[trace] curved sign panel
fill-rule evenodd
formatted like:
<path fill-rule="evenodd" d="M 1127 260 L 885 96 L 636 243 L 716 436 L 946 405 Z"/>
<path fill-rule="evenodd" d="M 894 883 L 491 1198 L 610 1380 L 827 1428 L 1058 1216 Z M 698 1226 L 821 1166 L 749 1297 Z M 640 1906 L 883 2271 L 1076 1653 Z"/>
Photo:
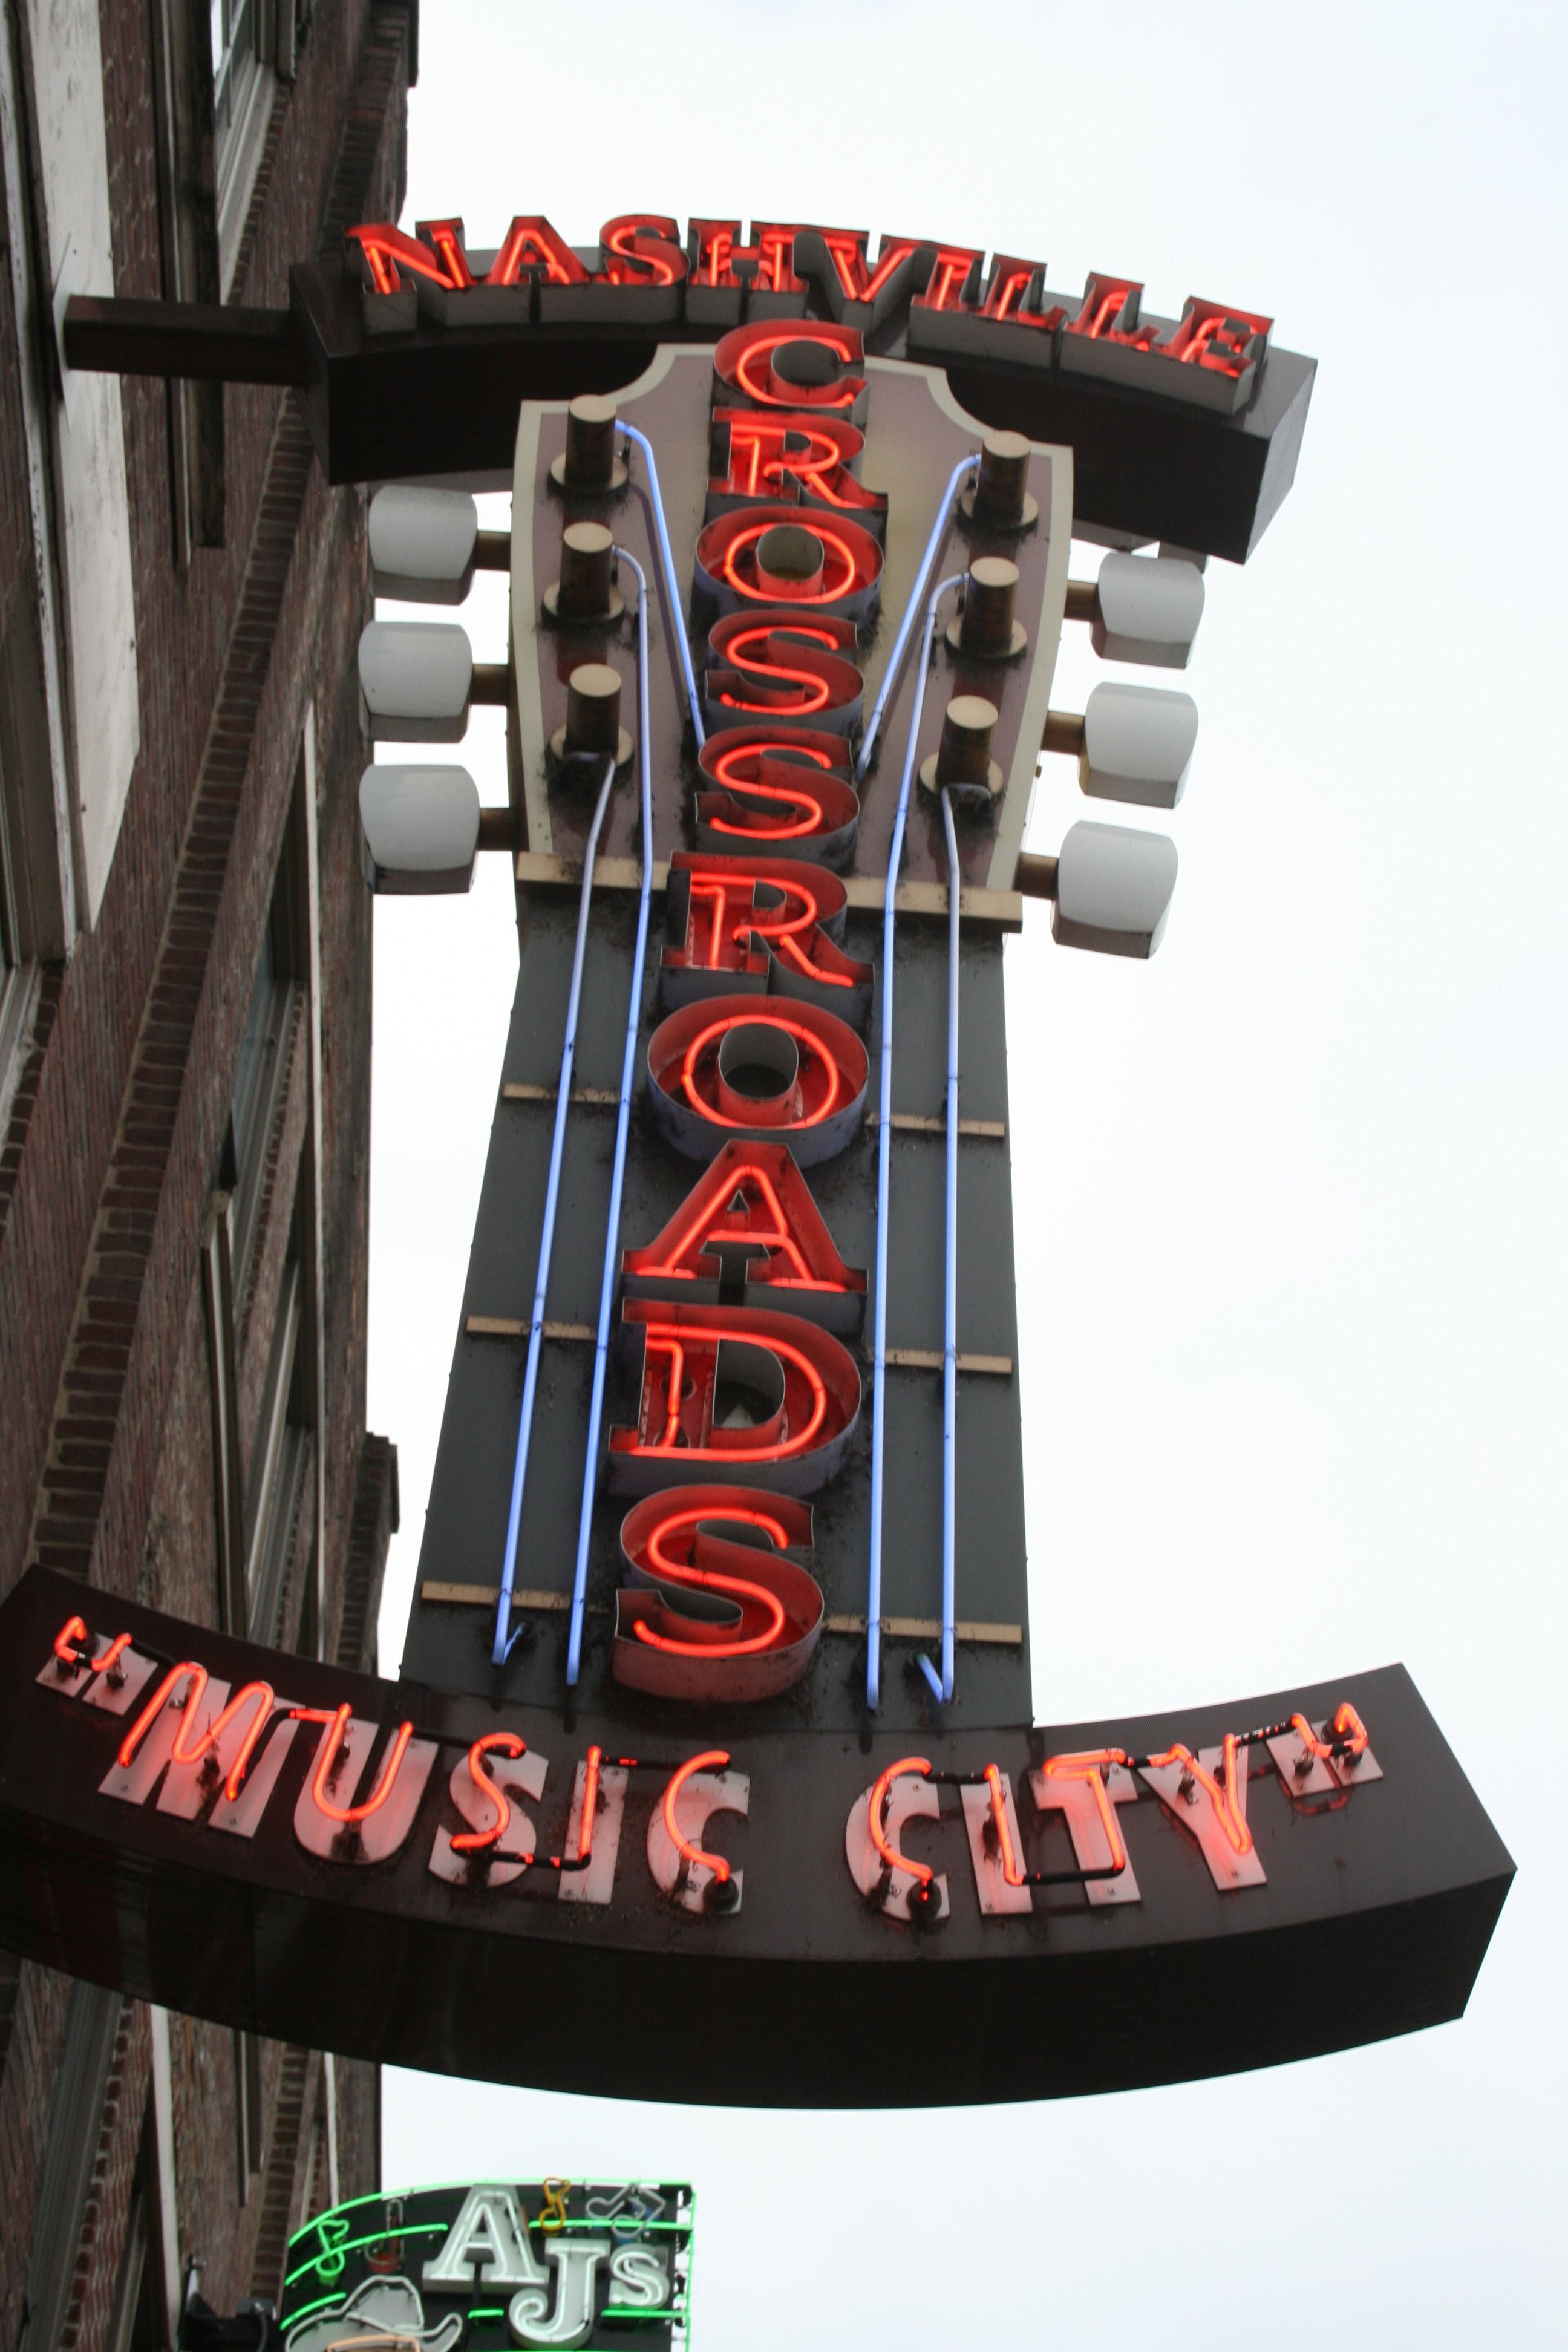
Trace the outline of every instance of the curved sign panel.
<path fill-rule="evenodd" d="M 1128 2087 L 1296 2059 L 1460 2013 L 1512 1874 L 1509 1858 L 1402 1668 L 1158 1720 L 910 1738 L 732 1729 L 716 1749 L 660 1731 L 629 1748 L 626 1714 L 503 1706 L 346 1674 L 203 1632 L 34 1569 L 0 1612 L 6 1687 L 0 1749 L 0 1942 L 132 1993 L 269 2035 L 419 2068 L 643 2098 L 826 2106 L 1007 2100 Z"/>

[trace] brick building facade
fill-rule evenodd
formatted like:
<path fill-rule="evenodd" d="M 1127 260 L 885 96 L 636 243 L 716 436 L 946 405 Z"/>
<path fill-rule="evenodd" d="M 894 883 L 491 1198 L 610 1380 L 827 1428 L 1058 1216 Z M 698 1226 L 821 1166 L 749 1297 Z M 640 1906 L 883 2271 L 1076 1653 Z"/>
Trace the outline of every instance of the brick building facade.
<path fill-rule="evenodd" d="M 35 1559 L 197 1621 L 359 1666 L 372 1663 L 379 1580 L 397 1508 L 395 1450 L 364 1429 L 371 936 L 354 793 L 364 760 L 353 653 L 370 604 L 363 498 L 325 488 L 290 394 L 69 375 L 58 363 L 55 315 L 71 291 L 283 305 L 289 262 L 337 245 L 351 220 L 397 215 L 416 10 L 355 0 L 5 0 L 0 75 L 5 263 L 0 278 L 0 1593 Z M 375 2185 L 379 2122 L 374 2070 L 164 2013 L 0 1955 L 0 2346 L 96 2352 L 172 2345 L 192 2262 L 215 2308 L 278 2294 L 286 2237 L 314 2207 Z"/>

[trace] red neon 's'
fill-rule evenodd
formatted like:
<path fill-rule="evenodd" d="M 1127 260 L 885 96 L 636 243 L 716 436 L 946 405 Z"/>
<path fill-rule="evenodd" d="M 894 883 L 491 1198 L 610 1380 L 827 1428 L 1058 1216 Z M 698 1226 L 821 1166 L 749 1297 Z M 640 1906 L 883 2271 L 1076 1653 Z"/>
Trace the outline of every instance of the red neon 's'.
<path fill-rule="evenodd" d="M 725 635 L 721 656 L 749 677 L 799 688 L 804 698 L 787 706 L 789 716 L 805 716 L 826 708 L 834 698 L 831 681 L 817 672 L 790 666 L 774 655 L 770 643 L 779 625 L 773 621 Z M 830 655 L 839 656 L 839 644 L 832 633 L 806 623 L 795 624 L 792 616 L 787 625 L 789 637 L 820 644 Z M 753 702 L 723 691 L 716 698 L 726 709 L 764 714 L 776 709 L 781 702 Z M 761 654 L 750 650 L 759 645 L 764 649 Z"/>
<path fill-rule="evenodd" d="M 1018 1865 L 1012 1842 L 998 1767 L 989 1763 L 984 1768 L 984 1776 L 989 1790 L 992 1817 L 996 1828 L 1005 1882 L 1011 1887 L 1019 1887 L 1025 1884 L 1025 1876 Z"/>
<path fill-rule="evenodd" d="M 834 764 L 828 753 L 791 744 L 774 745 L 752 743 L 716 755 L 713 763 L 714 780 L 735 795 L 781 803 L 803 812 L 797 821 L 784 824 L 764 820 L 751 828 L 721 818 L 710 819 L 710 830 L 742 839 L 769 842 L 795 839 L 812 835 L 823 821 L 822 804 L 808 792 L 739 777 L 733 773 L 734 763 L 743 759 L 754 760 L 771 751 L 784 750 L 803 756 L 823 770 L 831 772 Z M 747 707 L 735 702 L 731 707 Z"/>
<path fill-rule="evenodd" d="M 1357 1757 L 1367 1748 L 1369 1737 L 1357 1711 L 1349 1701 L 1341 1704 L 1332 1721 L 1336 1738 L 1345 1743 L 1345 1753 Z"/>
<path fill-rule="evenodd" d="M 588 1748 L 585 1767 L 583 1805 L 579 1827 L 577 1861 L 585 1862 L 591 1855 L 595 1817 L 597 1805 L 603 1749 L 599 1745 L 591 1744 Z"/>
<path fill-rule="evenodd" d="M 1102 1768 L 1107 1765 L 1127 1763 L 1126 1752 L 1118 1748 L 1064 1755 L 1048 1759 L 1044 1769 L 1047 1779 L 1077 1780 L 1089 1783 L 1094 1790 L 1100 1818 L 1107 1838 L 1113 1865 L 1119 1873 L 1127 1867 L 1127 1854 L 1120 1832 L 1115 1811 L 1105 1788 Z"/>
<path fill-rule="evenodd" d="M 675 1801 L 684 1784 L 697 1771 L 707 1769 L 722 1769 L 731 1762 L 729 1751 L 706 1751 L 688 1760 L 673 1774 L 664 1795 L 662 1811 L 665 1827 L 682 1862 L 689 1868 L 701 1865 L 710 1870 L 719 1883 L 724 1884 L 731 1877 L 730 1864 L 722 1856 L 712 1854 L 685 1840 L 673 1816 Z"/>
<path fill-rule="evenodd" d="M 719 1517 L 710 1505 L 672 1514 L 658 1524 L 648 1541 L 648 1558 L 662 1576 L 676 1583 L 744 1596 L 761 1604 L 771 1615 L 766 1632 L 750 1638 L 723 1643 L 689 1643 L 652 1633 L 640 1619 L 634 1627 L 636 1637 L 648 1645 L 677 1655 L 718 1659 L 752 1654 L 766 1650 L 784 1630 L 786 1621 L 785 1612 L 773 1594 L 762 1586 L 743 1580 L 700 1570 L 689 1564 L 670 1560 L 661 1549 L 663 1539 L 675 1531 Z M 787 1546 L 787 1533 L 777 1519 L 752 1509 L 726 1508 L 722 1517 L 760 1528 L 782 1549 Z"/>
<path fill-rule="evenodd" d="M 326 1783 L 338 1754 L 353 1710 L 346 1701 L 329 1716 L 320 1710 L 293 1710 L 299 1716 L 329 1723 L 311 1785 L 311 1799 L 326 1818 L 354 1826 L 378 1811 L 390 1794 L 414 1729 L 409 1720 L 401 1724 L 371 1796 L 363 1804 L 349 1808 L 338 1808 L 326 1796 Z"/>
<path fill-rule="evenodd" d="M 1236 1735 L 1226 1733 L 1223 1741 L 1223 1788 L 1184 1744 L 1176 1743 L 1163 1754 L 1149 1758 L 1150 1766 L 1158 1769 L 1179 1763 L 1205 1790 L 1229 1843 L 1239 1856 L 1253 1851 L 1253 1838 L 1236 1801 L 1238 1745 Z"/>
<path fill-rule="evenodd" d="M 931 1768 L 929 1759 L 912 1757 L 898 1760 L 884 1770 L 874 1784 L 868 1803 L 868 1824 L 874 1847 L 890 1869 L 913 1875 L 922 1887 L 930 1885 L 936 1874 L 928 1864 L 906 1857 L 889 1843 L 883 1824 L 883 1808 L 893 1779 L 907 1772 L 929 1776 Z"/>
<path fill-rule="evenodd" d="M 454 1833 L 449 1840 L 454 1852 L 472 1852 L 483 1850 L 498 1843 L 506 1832 L 511 1811 L 506 1794 L 483 1769 L 482 1759 L 487 1752 L 499 1751 L 513 1759 L 526 1752 L 526 1742 L 516 1733 L 505 1731 L 484 1735 L 471 1745 L 468 1757 L 468 1771 L 475 1785 L 496 1808 L 497 1817 L 493 1827 L 489 1831 Z"/>
<path fill-rule="evenodd" d="M 805 1354 L 773 1335 L 760 1340 L 742 1327 L 731 1330 L 706 1325 L 703 1331 L 716 1342 L 726 1339 L 763 1348 L 795 1366 L 805 1380 L 812 1397 L 812 1410 L 805 1428 L 778 1446 L 745 1449 L 748 1462 L 782 1461 L 807 1448 L 826 1417 L 826 1391 L 820 1376 Z M 637 1448 L 639 1458 L 652 1458 L 690 1452 L 673 1442 L 679 1432 L 679 1385 L 678 1377 L 671 1376 L 665 1438 L 661 1444 Z M 678 1327 L 646 1323 L 647 1347 L 673 1359 L 678 1368 L 684 1368 L 684 1352 Z"/>
<path fill-rule="evenodd" d="M 838 1098 L 840 1075 L 837 1064 L 816 1032 L 791 1021 L 770 1015 L 766 1024 L 782 1030 L 816 1054 L 823 1062 L 829 1080 L 826 1098 L 819 1109 L 810 1116 L 790 1124 L 801 1129 L 819 1124 L 830 1115 Z M 705 1047 L 734 1025 L 741 1025 L 737 1016 L 729 1015 L 700 1031 L 689 1048 L 682 1066 L 681 1086 L 692 1105 L 714 1124 L 742 1129 L 746 1122 L 730 1119 L 704 1104 L 695 1089 L 694 1080 L 697 1062 Z M 754 1023 L 755 1016 L 747 1013 L 746 1023 Z"/>
<path fill-rule="evenodd" d="M 682 281 L 688 272 L 685 257 L 680 252 L 678 222 L 668 216 L 626 215 L 605 224 L 600 232 L 600 246 L 620 262 L 633 264 L 632 268 L 610 268 L 605 272 L 611 284 L 668 286 Z"/>
<path fill-rule="evenodd" d="M 192 1661 L 172 1666 L 126 1736 L 117 1754 L 121 1769 L 128 1769 L 152 1723 L 180 1681 L 188 1681 L 184 1715 L 171 1750 L 171 1762 L 187 1766 L 200 1762 L 209 1752 L 216 1753 L 224 1731 L 247 1704 L 259 1703 L 224 1788 L 228 1801 L 235 1801 L 256 1748 L 272 1715 L 275 1699 L 270 1685 L 252 1681 L 231 1697 L 212 1726 L 191 1745 L 187 1739 L 209 1681 L 205 1668 Z"/>

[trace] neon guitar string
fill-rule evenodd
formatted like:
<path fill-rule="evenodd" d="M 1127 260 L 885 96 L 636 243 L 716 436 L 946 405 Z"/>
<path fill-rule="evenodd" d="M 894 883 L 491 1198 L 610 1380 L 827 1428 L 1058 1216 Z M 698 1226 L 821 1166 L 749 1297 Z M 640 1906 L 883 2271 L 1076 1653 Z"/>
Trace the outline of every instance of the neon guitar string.
<path fill-rule="evenodd" d="M 529 1449 L 534 1409 L 573 1073 L 595 859 L 598 842 L 615 779 L 616 761 L 610 756 L 595 808 L 585 850 L 539 1257 L 491 1657 L 493 1665 L 503 1666 L 523 1626 L 510 1630 Z"/>
<path fill-rule="evenodd" d="M 656 531 L 668 608 L 668 625 L 674 638 L 682 670 L 688 709 L 699 750 L 706 739 L 686 630 L 681 598 L 668 528 L 653 445 L 647 436 L 618 416 L 617 427 L 643 451 L 646 459 Z M 642 573 L 631 558 L 626 558 L 641 580 Z"/>
<path fill-rule="evenodd" d="M 580 1674 L 588 1559 L 598 1467 L 598 1444 L 602 1418 L 632 1095 L 643 990 L 654 864 L 648 659 L 647 581 L 638 562 L 625 550 L 616 549 L 617 559 L 630 570 L 637 583 L 638 757 L 641 818 L 641 868 L 637 924 L 630 983 L 610 1200 L 607 1217 L 586 1450 L 574 1580 L 566 1673 L 567 1685 L 575 1686 Z M 661 546 L 666 552 L 671 603 L 670 619 L 689 676 L 689 662 L 660 506 L 656 506 Z M 692 715 L 701 741 L 700 723 L 693 699 Z M 652 479 L 652 451 L 647 449 Z"/>
<path fill-rule="evenodd" d="M 955 1675 L 955 1586 L 957 1218 L 959 1119 L 959 1024 L 961 877 L 957 840 L 950 793 L 943 787 L 942 800 L 949 866 L 949 953 L 947 1052 L 943 1384 L 942 1621 L 941 1678 L 922 1654 L 916 1662 L 936 1700 L 944 1705 L 952 1699 Z"/>
<path fill-rule="evenodd" d="M 867 1706 L 874 1713 L 879 1703 L 883 1489 L 886 1408 L 886 1326 L 890 1167 L 896 891 L 938 606 L 948 591 L 960 585 L 963 575 L 952 575 L 938 584 L 928 604 L 886 878 L 883 930 L 874 1360 L 873 1414 L 868 1608 Z"/>
<path fill-rule="evenodd" d="M 979 465 L 978 455 L 971 452 L 954 467 L 938 509 L 910 592 L 880 688 L 875 701 L 856 766 L 857 780 L 863 780 L 869 767 L 876 740 L 890 698 L 896 691 L 902 660 L 914 624 L 921 596 L 934 565 L 963 477 Z"/>

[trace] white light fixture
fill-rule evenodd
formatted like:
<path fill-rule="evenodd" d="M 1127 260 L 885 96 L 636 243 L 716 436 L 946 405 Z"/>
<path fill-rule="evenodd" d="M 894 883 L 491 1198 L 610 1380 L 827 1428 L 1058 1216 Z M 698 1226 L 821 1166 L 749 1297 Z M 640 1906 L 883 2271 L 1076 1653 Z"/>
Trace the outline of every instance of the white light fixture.
<path fill-rule="evenodd" d="M 1085 794 L 1148 807 L 1173 808 L 1186 787 L 1198 727 L 1198 710 L 1192 698 L 1184 692 L 1106 682 L 1092 689 L 1085 708 L 1083 745 L 1079 757 L 1079 783 Z"/>
<path fill-rule="evenodd" d="M 473 676 L 472 649 L 466 630 L 455 624 L 374 622 L 364 628 L 359 645 L 358 667 L 366 730 L 373 740 L 446 743 L 459 740 L 466 731 Z"/>
<path fill-rule="evenodd" d="M 472 884 L 479 833 L 479 796 L 474 779 L 462 766 L 374 766 L 365 771 L 361 781 L 362 862 L 370 888 L 381 894 L 427 895 L 467 892 Z"/>
<path fill-rule="evenodd" d="M 392 484 L 377 491 L 370 504 L 368 530 L 374 591 L 377 596 L 439 604 L 459 604 L 468 594 L 475 566 L 479 527 L 476 502 L 469 493 Z"/>
<path fill-rule="evenodd" d="M 1152 954 L 1163 937 L 1177 872 L 1176 845 L 1167 836 L 1084 821 L 1069 828 L 1058 854 L 1053 932 L 1058 943 L 1144 960 Z"/>
<path fill-rule="evenodd" d="M 1182 560 L 1111 551 L 1103 558 L 1098 576 L 1098 612 L 1090 628 L 1094 652 L 1102 658 L 1149 666 L 1185 668 L 1204 610 L 1205 581 L 1196 566 Z"/>

